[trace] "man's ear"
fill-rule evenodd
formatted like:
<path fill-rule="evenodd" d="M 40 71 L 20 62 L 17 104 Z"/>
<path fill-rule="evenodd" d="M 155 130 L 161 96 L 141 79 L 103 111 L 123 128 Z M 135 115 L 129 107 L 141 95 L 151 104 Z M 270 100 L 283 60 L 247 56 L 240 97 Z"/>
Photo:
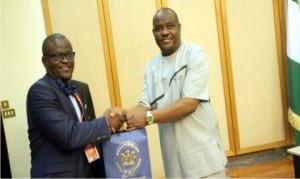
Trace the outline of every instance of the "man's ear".
<path fill-rule="evenodd" d="M 47 61 L 46 57 L 43 56 L 42 58 L 42 62 L 45 68 L 47 65 L 48 59 Z"/>

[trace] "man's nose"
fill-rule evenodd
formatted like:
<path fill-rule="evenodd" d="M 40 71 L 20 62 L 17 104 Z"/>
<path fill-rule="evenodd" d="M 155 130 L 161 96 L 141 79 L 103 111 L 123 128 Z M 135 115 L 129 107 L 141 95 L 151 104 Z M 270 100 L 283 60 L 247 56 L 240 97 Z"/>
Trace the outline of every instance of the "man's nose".
<path fill-rule="evenodd" d="M 166 35 L 169 34 L 169 29 L 167 27 L 163 27 L 162 31 L 161 32 L 162 35 Z"/>

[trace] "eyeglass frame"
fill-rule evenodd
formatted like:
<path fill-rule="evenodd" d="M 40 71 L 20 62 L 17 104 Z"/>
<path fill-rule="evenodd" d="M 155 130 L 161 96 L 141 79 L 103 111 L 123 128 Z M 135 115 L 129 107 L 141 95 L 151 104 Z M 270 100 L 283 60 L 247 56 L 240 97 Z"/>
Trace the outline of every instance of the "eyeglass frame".
<path fill-rule="evenodd" d="M 55 61 L 59 61 L 59 62 L 65 59 L 71 61 L 73 61 L 75 56 L 75 52 L 73 50 L 72 52 L 62 53 L 56 53 L 44 55 L 42 56 L 45 57 L 50 58 Z"/>

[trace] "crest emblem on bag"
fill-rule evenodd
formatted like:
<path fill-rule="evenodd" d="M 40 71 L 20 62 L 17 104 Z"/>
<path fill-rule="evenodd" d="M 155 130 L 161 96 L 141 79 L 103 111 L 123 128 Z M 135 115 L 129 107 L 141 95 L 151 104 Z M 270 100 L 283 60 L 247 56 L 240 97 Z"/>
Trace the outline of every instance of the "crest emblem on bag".
<path fill-rule="evenodd" d="M 140 155 L 140 151 L 138 145 L 135 143 L 131 141 L 124 141 L 126 142 L 122 142 L 118 147 L 115 156 L 115 161 L 117 166 L 119 170 L 123 175 L 123 177 L 127 177 L 134 176 L 136 171 L 140 166 L 142 161 L 142 159 Z"/>

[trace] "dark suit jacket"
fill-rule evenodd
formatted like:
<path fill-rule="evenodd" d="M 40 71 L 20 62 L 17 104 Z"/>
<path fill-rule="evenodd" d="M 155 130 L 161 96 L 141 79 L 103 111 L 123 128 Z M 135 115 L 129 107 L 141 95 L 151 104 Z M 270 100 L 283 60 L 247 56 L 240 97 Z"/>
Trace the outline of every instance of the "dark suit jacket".
<path fill-rule="evenodd" d="M 84 154 L 84 147 L 88 144 L 101 142 L 109 139 L 110 135 L 106 121 L 101 118 L 95 120 L 80 122 L 79 123 L 73 106 L 68 96 L 59 89 L 56 81 L 45 74 L 45 76 L 32 85 L 28 92 L 27 99 L 27 108 L 28 130 L 31 152 L 31 177 L 67 177 L 72 178 L 79 177 L 83 178 L 92 176 L 91 175 L 88 162 Z M 90 117 L 95 117 L 91 115 Z"/>

